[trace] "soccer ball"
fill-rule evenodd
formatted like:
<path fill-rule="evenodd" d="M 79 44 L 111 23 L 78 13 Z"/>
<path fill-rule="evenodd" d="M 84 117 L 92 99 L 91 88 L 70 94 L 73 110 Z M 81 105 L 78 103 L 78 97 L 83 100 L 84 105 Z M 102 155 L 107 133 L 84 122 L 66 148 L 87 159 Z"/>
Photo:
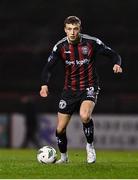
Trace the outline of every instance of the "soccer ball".
<path fill-rule="evenodd" d="M 38 150 L 37 157 L 38 162 L 46 164 L 55 163 L 57 156 L 56 150 L 52 147 L 48 146 L 45 146 L 43 147 Z"/>

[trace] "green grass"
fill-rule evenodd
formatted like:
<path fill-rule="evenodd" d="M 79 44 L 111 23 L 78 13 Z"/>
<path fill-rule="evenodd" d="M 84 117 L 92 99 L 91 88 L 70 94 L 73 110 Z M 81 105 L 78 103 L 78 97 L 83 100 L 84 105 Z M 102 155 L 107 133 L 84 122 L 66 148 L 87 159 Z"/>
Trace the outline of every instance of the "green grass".
<path fill-rule="evenodd" d="M 106 178 L 111 179 L 128 179 L 126 178 L 133 179 L 138 179 L 138 152 L 134 151 L 97 151 L 97 160 L 95 164 L 88 164 L 85 162 L 86 156 L 85 150 L 69 150 L 70 163 L 66 164 L 62 164 L 58 165 L 54 164 L 47 165 L 43 164 L 39 164 L 36 159 L 36 150 L 30 149 L 11 149 L 13 150 L 7 149 L 0 149 L 0 178 L 2 179 L 6 178 L 7 179 L 24 179 L 22 178 L 31 179 L 38 179 L 36 178 L 43 179 L 70 179 L 97 179 L 102 178 L 102 179 Z"/>

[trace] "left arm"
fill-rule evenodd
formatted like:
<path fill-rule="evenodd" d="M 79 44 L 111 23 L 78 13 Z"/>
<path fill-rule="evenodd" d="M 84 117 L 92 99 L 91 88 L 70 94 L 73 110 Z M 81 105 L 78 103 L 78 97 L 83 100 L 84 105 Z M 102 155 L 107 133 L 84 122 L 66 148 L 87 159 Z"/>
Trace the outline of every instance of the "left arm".
<path fill-rule="evenodd" d="M 114 50 L 107 46 L 101 41 L 98 39 L 97 39 L 96 43 L 96 47 L 98 54 L 101 54 L 106 56 L 112 59 L 114 64 L 113 69 L 114 73 L 122 73 L 121 62 L 121 58 L 119 54 L 114 51 Z"/>

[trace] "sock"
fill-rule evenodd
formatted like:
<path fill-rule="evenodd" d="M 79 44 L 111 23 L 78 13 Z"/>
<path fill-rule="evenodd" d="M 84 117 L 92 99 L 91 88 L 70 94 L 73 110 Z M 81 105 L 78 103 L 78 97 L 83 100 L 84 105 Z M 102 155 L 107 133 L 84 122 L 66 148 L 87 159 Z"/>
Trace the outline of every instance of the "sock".
<path fill-rule="evenodd" d="M 56 131 L 57 144 L 59 148 L 59 151 L 62 153 L 66 153 L 67 151 L 67 141 L 66 132 L 62 133 L 59 133 Z"/>
<path fill-rule="evenodd" d="M 92 119 L 87 123 L 83 123 L 83 130 L 87 140 L 87 143 L 91 144 L 93 142 L 94 138 L 94 124 Z"/>
<path fill-rule="evenodd" d="M 68 155 L 67 152 L 65 153 L 61 153 L 61 159 L 63 160 L 67 160 L 68 159 Z"/>
<path fill-rule="evenodd" d="M 89 150 L 89 148 L 94 148 L 93 141 L 92 143 L 88 143 L 88 141 L 86 146 Z"/>

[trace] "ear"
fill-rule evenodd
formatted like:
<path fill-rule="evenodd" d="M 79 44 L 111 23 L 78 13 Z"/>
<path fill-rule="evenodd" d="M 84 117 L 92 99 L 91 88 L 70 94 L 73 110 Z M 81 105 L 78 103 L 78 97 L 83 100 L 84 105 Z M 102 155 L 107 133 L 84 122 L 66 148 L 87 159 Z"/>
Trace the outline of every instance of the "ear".
<path fill-rule="evenodd" d="M 66 27 L 64 27 L 64 30 L 66 34 Z"/>

